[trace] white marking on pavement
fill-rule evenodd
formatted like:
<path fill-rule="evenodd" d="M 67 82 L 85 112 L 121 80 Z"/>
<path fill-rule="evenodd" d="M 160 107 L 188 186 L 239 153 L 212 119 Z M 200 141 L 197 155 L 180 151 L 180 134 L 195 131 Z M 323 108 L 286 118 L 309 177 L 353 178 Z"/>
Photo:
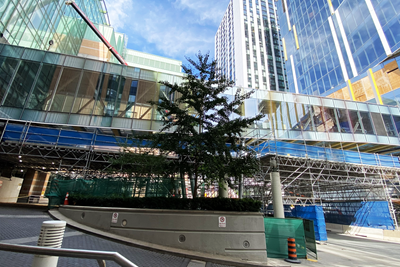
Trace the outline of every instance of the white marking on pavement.
<path fill-rule="evenodd" d="M 0 241 L 0 243 L 17 244 L 21 244 L 33 242 L 37 242 L 39 237 L 40 236 L 35 236 L 33 237 L 23 238 L 4 240 Z M 85 234 L 80 232 L 74 231 L 76 232 L 68 232 L 64 234 L 64 238 L 69 237 L 82 235 Z"/>
<path fill-rule="evenodd" d="M 50 216 L 48 215 L 0 215 L 0 218 L 17 218 L 15 219 L 24 218 L 50 218 Z"/>
<path fill-rule="evenodd" d="M 199 261 L 193 260 L 191 260 L 189 264 L 188 263 L 187 267 L 205 267 L 206 263 L 206 262 Z"/>

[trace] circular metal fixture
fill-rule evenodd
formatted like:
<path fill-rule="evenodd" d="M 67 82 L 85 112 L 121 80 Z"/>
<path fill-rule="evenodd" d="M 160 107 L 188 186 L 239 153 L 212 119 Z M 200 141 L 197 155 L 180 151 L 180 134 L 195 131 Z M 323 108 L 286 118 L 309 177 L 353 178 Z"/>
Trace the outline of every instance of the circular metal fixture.
<path fill-rule="evenodd" d="M 243 247 L 245 248 L 249 248 L 250 246 L 250 242 L 246 240 L 243 242 Z"/>
<path fill-rule="evenodd" d="M 122 221 L 121 225 L 124 226 L 128 225 L 127 224 L 127 220 L 125 219 L 123 220 Z"/>
<path fill-rule="evenodd" d="M 180 235 L 178 239 L 180 243 L 182 243 L 186 241 L 186 237 L 184 235 Z"/>

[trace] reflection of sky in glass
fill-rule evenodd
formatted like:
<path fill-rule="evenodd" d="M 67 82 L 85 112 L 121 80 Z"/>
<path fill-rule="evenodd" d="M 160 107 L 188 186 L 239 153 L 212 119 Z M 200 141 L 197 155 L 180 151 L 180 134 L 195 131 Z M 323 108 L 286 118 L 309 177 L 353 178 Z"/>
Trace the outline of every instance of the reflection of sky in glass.
<path fill-rule="evenodd" d="M 278 14 L 280 18 L 282 36 L 285 40 L 288 57 L 293 56 L 293 67 L 290 58 L 286 63 L 290 93 L 295 91 L 295 84 L 293 79 L 296 75 L 298 89 L 300 93 L 312 95 L 326 95 L 331 93 L 332 89 L 345 82 L 343 72 L 347 72 L 349 78 L 355 77 L 350 65 L 351 57 L 354 61 L 354 65 L 359 74 L 364 72 L 381 61 L 386 57 L 386 53 L 365 0 L 331 0 L 334 14 L 330 12 L 328 1 L 287 1 L 288 8 L 287 12 L 283 13 L 281 1 L 277 2 Z M 394 51 L 400 48 L 400 6 L 398 0 L 391 0 L 379 1 L 371 0 L 372 4 L 391 50 Z M 328 17 L 332 17 L 333 27 L 337 36 L 344 63 L 344 70 L 340 65 L 338 53 L 333 40 L 332 30 L 328 22 Z M 296 26 L 300 49 L 296 48 L 293 31 L 289 31 L 287 20 L 287 14 L 289 18 L 291 26 Z M 339 26 L 340 20 L 343 24 L 344 34 L 343 36 Z M 348 40 L 349 55 L 344 44 Z"/>

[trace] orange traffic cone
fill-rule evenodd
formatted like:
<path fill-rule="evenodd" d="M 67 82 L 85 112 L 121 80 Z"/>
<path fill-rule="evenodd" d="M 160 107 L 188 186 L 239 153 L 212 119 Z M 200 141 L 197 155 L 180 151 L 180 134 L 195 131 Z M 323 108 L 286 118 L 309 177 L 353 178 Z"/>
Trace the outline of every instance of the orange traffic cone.
<path fill-rule="evenodd" d="M 296 248 L 295 238 L 288 238 L 288 259 L 285 259 L 285 261 L 292 263 L 300 264 L 301 262 L 297 259 L 297 255 Z"/>
<path fill-rule="evenodd" d="M 68 199 L 69 193 L 67 192 L 64 202 L 64 205 L 69 205 L 69 203 Z"/>

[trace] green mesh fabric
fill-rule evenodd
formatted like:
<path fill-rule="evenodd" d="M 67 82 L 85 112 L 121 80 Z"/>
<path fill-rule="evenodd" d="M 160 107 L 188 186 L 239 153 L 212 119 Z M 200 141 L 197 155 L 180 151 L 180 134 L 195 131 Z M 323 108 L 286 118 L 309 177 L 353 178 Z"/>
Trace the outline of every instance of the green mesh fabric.
<path fill-rule="evenodd" d="M 267 251 L 267 256 L 270 258 L 288 258 L 288 245 L 287 238 L 295 238 L 296 242 L 297 258 L 306 258 L 307 253 L 305 237 L 303 223 L 303 219 L 290 219 L 268 218 L 264 218 L 265 231 Z"/>
<path fill-rule="evenodd" d="M 186 198 L 185 181 L 177 180 L 172 180 L 169 178 L 158 178 L 138 177 L 130 179 L 120 178 L 96 179 L 91 180 L 79 179 L 68 179 L 61 176 L 57 176 L 51 180 L 47 187 L 45 196 L 49 198 L 49 205 L 50 207 L 63 204 L 67 192 L 70 194 L 78 194 L 94 196 L 113 196 L 136 197 L 166 197 L 173 196 Z"/>

